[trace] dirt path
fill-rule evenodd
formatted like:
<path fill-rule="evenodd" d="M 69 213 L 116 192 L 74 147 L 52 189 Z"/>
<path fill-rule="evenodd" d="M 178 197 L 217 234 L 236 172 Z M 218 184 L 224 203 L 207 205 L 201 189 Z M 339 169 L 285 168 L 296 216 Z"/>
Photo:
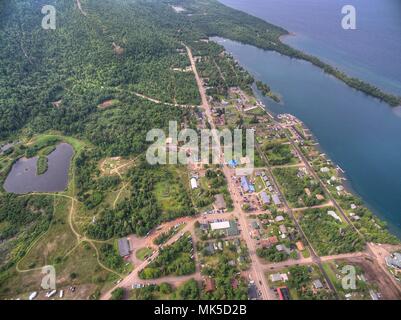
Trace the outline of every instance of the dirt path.
<path fill-rule="evenodd" d="M 83 10 L 80 0 L 76 0 L 76 3 L 78 8 L 82 15 L 86 17 L 87 15 L 87 13 Z"/>
<path fill-rule="evenodd" d="M 141 98 L 152 102 L 158 104 L 162 104 L 168 106 L 180 107 L 185 108 L 193 108 L 197 106 L 188 105 L 185 105 L 174 103 L 163 102 L 154 98 L 149 97 L 145 95 L 135 92 L 132 93 L 135 95 Z"/>

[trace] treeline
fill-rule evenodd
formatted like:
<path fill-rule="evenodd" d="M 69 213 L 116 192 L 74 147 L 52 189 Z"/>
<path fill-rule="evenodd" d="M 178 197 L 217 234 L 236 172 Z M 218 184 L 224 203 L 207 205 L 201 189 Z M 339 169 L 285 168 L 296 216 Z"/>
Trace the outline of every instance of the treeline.
<path fill-rule="evenodd" d="M 191 257 L 193 254 L 192 248 L 193 249 L 189 234 L 187 233 L 172 245 L 164 248 L 160 249 L 158 257 L 139 272 L 139 277 L 143 279 L 154 279 L 170 275 L 174 275 L 178 276 L 191 274 L 195 272 L 195 260 Z"/>

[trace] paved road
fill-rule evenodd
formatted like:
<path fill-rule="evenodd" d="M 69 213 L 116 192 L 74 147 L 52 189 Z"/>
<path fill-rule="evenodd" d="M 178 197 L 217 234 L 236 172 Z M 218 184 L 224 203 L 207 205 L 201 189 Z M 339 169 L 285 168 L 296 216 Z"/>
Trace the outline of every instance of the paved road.
<path fill-rule="evenodd" d="M 233 199 L 234 209 L 234 213 L 237 217 L 243 231 L 242 235 L 247 245 L 251 261 L 250 274 L 253 280 L 260 290 L 262 295 L 262 298 L 266 300 L 270 300 L 277 299 L 275 295 L 269 288 L 263 272 L 263 268 L 256 254 L 256 246 L 253 240 L 250 236 L 248 224 L 245 215 L 238 201 L 235 201 L 240 198 L 237 192 L 237 187 L 234 185 L 232 177 L 234 176 L 234 172 L 224 165 L 222 170 L 227 180 L 229 191 Z M 216 129 L 216 127 L 212 115 L 210 106 L 207 98 L 206 91 L 198 74 L 195 61 L 192 54 L 191 49 L 187 46 L 185 46 L 188 54 L 199 90 L 202 102 L 202 106 L 211 128 Z M 212 134 L 216 144 L 220 151 L 221 149 L 220 140 L 216 130 L 212 130 Z M 224 156 L 221 152 L 220 157 L 220 163 L 224 164 Z"/>

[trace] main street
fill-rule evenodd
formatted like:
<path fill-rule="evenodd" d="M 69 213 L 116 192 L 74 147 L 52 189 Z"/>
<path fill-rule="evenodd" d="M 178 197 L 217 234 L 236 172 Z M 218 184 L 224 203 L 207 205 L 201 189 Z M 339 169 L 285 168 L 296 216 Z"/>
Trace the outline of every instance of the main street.
<path fill-rule="evenodd" d="M 247 245 L 251 261 L 250 274 L 253 280 L 258 287 L 261 293 L 263 299 L 268 300 L 276 299 L 275 293 L 270 290 L 265 277 L 262 266 L 256 254 L 256 246 L 253 240 L 251 239 L 249 227 L 246 218 L 245 213 L 242 209 L 238 200 L 240 197 L 237 191 L 237 189 L 233 182 L 234 171 L 229 168 L 224 162 L 224 156 L 220 151 L 220 162 L 222 166 L 222 170 L 227 181 L 229 191 L 233 200 L 234 212 L 242 228 L 242 235 Z M 212 134 L 216 144 L 221 151 L 220 141 L 212 115 L 211 109 L 207 98 L 206 91 L 199 76 L 194 58 L 193 57 L 191 50 L 188 46 L 185 46 L 187 51 L 199 90 L 202 103 L 202 107 L 212 130 Z"/>

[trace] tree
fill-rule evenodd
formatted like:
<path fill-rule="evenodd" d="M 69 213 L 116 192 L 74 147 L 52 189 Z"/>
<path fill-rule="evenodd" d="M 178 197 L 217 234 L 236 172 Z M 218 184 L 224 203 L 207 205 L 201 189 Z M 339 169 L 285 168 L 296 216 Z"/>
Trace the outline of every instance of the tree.
<path fill-rule="evenodd" d="M 111 296 L 111 300 L 122 300 L 124 298 L 125 292 L 124 288 L 119 287 L 112 291 Z"/>

